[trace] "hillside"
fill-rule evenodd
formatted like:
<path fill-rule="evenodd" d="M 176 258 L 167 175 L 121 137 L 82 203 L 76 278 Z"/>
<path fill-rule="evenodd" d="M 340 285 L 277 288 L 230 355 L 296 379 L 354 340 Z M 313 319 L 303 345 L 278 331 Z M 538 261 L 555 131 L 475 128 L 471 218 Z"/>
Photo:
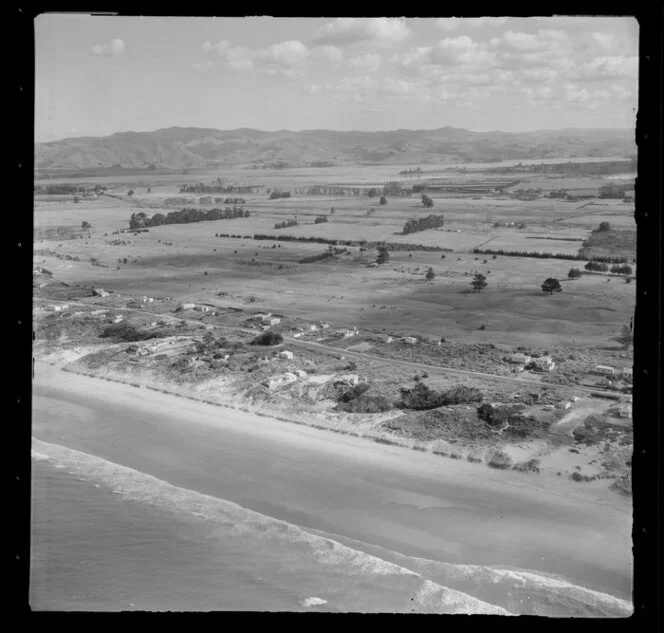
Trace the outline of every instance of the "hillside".
<path fill-rule="evenodd" d="M 290 166 L 360 164 L 364 163 L 395 164 L 423 164 L 450 161 L 470 162 L 538 158 L 560 158 L 580 156 L 622 156 L 635 154 L 634 132 L 630 130 L 551 130 L 519 133 L 477 132 L 448 127 L 435 130 L 399 130 L 383 132 L 312 130 L 297 132 L 287 131 L 267 132 L 245 128 L 225 131 L 212 129 L 175 127 L 148 132 L 120 132 L 107 137 L 90 137 L 72 138 L 35 145 L 35 167 L 41 171 L 76 170 L 117 167 L 130 168 L 191 169 L 233 165 L 256 166 Z"/>

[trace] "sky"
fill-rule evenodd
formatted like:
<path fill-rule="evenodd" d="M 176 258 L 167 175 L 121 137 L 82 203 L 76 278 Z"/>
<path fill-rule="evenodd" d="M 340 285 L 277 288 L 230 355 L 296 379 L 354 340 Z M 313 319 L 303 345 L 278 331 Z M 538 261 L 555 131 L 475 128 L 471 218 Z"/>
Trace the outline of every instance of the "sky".
<path fill-rule="evenodd" d="M 507 132 L 567 128 L 634 128 L 638 93 L 638 24 L 634 18 L 582 17 L 501 18 L 208 18 L 95 16 L 75 14 L 42 14 L 35 19 L 36 64 L 35 75 L 35 132 L 37 142 L 84 136 L 104 136 L 123 131 L 147 131 L 175 126 L 232 129 L 246 127 L 269 131 L 317 129 L 352 130 L 434 129 L 449 126 L 478 131 L 500 130 Z"/>

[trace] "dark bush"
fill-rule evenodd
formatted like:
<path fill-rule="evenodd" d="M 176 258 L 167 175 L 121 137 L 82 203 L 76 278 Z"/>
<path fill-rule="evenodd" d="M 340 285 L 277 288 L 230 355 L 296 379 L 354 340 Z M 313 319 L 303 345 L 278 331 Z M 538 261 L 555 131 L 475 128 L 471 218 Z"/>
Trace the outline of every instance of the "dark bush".
<path fill-rule="evenodd" d="M 446 405 L 450 405 L 472 403 L 480 403 L 484 398 L 484 394 L 479 389 L 461 385 L 445 391 L 442 396 L 443 404 Z"/>
<path fill-rule="evenodd" d="M 393 406 L 392 402 L 384 396 L 364 394 L 347 402 L 337 405 L 337 410 L 346 412 L 357 413 L 379 413 L 391 410 Z"/>
<path fill-rule="evenodd" d="M 416 410 L 427 410 L 439 407 L 444 404 L 444 396 L 429 387 L 422 382 L 418 382 L 413 388 L 402 393 L 400 405 L 404 408 Z"/>
<path fill-rule="evenodd" d="M 154 332 L 142 332 L 136 329 L 135 326 L 125 322 L 119 322 L 121 323 L 112 324 L 106 327 L 99 335 L 102 338 L 112 338 L 127 342 L 132 342 L 146 340 L 156 337 Z"/>
<path fill-rule="evenodd" d="M 360 383 L 353 387 L 352 387 L 339 395 L 337 400 L 342 403 L 346 403 L 359 397 L 363 395 L 368 391 L 370 387 L 368 383 Z"/>
<path fill-rule="evenodd" d="M 280 333 L 271 331 L 267 331 L 259 335 L 250 342 L 251 345 L 273 346 L 279 344 L 283 342 L 283 337 Z"/>
<path fill-rule="evenodd" d="M 509 469 L 512 465 L 512 460 L 508 454 L 501 450 L 497 450 L 491 457 L 489 461 L 487 462 L 490 467 L 500 469 Z"/>

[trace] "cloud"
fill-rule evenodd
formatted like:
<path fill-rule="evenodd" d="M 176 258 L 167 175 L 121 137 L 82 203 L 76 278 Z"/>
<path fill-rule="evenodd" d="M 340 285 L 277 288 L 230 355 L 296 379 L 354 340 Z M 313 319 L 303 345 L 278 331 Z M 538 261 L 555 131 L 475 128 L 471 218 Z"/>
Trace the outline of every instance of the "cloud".
<path fill-rule="evenodd" d="M 196 63 L 192 64 L 192 69 L 196 71 L 202 71 L 200 72 L 208 71 L 214 68 L 215 65 L 213 61 L 205 61 L 207 62 Z"/>
<path fill-rule="evenodd" d="M 339 62 L 343 60 L 344 56 L 343 50 L 335 46 L 325 45 L 317 46 L 313 49 L 314 53 L 324 58 L 325 60 L 333 62 Z"/>
<path fill-rule="evenodd" d="M 224 60 L 229 67 L 236 70 L 253 71 L 273 75 L 280 75 L 290 78 L 299 76 L 301 70 L 311 56 L 309 49 L 302 43 L 296 40 L 291 40 L 278 43 L 262 49 L 255 49 L 239 46 L 235 46 L 225 40 L 213 44 L 207 41 L 202 45 L 203 50 L 215 53 Z"/>
<path fill-rule="evenodd" d="M 613 48 L 616 40 L 615 36 L 613 35 L 600 32 L 593 32 L 591 35 L 592 40 L 601 46 L 602 48 L 609 49 Z"/>
<path fill-rule="evenodd" d="M 599 81 L 623 78 L 631 78 L 636 79 L 638 74 L 638 56 L 600 56 L 593 59 L 578 66 L 573 74 L 576 79 L 582 79 L 586 81 Z"/>
<path fill-rule="evenodd" d="M 462 18 L 453 17 L 449 18 L 438 18 L 436 21 L 436 26 L 446 31 L 451 31 L 461 27 L 477 28 L 483 26 L 502 26 L 507 22 L 507 18 L 503 17 L 491 17 L 469 18 Z"/>
<path fill-rule="evenodd" d="M 375 72 L 381 67 L 381 57 L 376 54 L 366 54 L 366 55 L 354 57 L 348 60 L 348 67 L 355 68 L 370 72 Z"/>
<path fill-rule="evenodd" d="M 402 42 L 410 35 L 411 31 L 404 19 L 398 18 L 338 18 L 322 27 L 314 36 L 315 44 L 346 45 L 351 45 L 364 42 L 371 42 L 381 44 L 390 44 Z"/>
<path fill-rule="evenodd" d="M 95 55 L 119 57 L 124 53 L 126 47 L 125 43 L 122 39 L 116 38 L 103 45 L 97 45 L 93 46 L 92 51 Z"/>

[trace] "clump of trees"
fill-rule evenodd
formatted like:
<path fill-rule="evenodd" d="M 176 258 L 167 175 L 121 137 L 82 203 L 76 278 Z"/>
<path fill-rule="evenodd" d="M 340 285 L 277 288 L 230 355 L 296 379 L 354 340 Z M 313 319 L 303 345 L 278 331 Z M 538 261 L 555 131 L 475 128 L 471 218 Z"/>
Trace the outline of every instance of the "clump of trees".
<path fill-rule="evenodd" d="M 434 206 L 433 200 L 428 195 L 424 194 L 423 193 L 421 197 L 422 203 L 422 205 L 426 208 L 430 208 Z"/>
<path fill-rule="evenodd" d="M 568 272 L 568 278 L 571 279 L 576 279 L 581 277 L 582 276 L 582 272 L 580 269 L 576 268 L 571 268 Z"/>
<path fill-rule="evenodd" d="M 378 249 L 378 254 L 376 259 L 376 263 L 380 265 L 390 262 L 390 256 L 388 248 L 385 246 L 380 246 Z"/>
<path fill-rule="evenodd" d="M 452 388 L 444 392 L 438 392 L 432 389 L 423 382 L 418 381 L 416 385 L 411 389 L 402 392 L 400 404 L 402 408 L 417 410 L 428 410 L 444 406 L 474 403 L 480 403 L 484 398 L 484 394 L 476 388 L 468 387 L 460 385 Z"/>
<path fill-rule="evenodd" d="M 487 287 L 487 283 L 486 276 L 480 273 L 476 273 L 473 277 L 470 283 L 473 289 L 479 292 L 483 289 Z"/>
<path fill-rule="evenodd" d="M 324 216 L 320 215 L 322 216 L 317 216 L 314 221 L 314 224 L 325 223 L 329 222 L 327 216 Z"/>
<path fill-rule="evenodd" d="M 165 215 L 161 213 L 157 213 L 150 217 L 143 212 L 134 213 L 131 215 L 129 225 L 130 229 L 141 229 L 147 227 L 171 224 L 181 224 L 239 218 L 251 216 L 249 210 L 241 207 L 227 207 L 223 209 L 219 208 L 208 209 L 206 210 L 191 208 L 187 208 L 176 211 L 172 211 Z"/>
<path fill-rule="evenodd" d="M 382 205 L 386 205 L 387 203 L 387 199 L 384 195 L 380 197 L 379 204 Z"/>
<path fill-rule="evenodd" d="M 291 227 L 296 226 L 298 225 L 298 221 L 294 219 L 290 219 L 292 220 L 286 220 L 282 222 L 276 223 L 275 222 L 274 228 L 277 229 L 287 228 Z"/>
<path fill-rule="evenodd" d="M 560 283 L 558 279 L 554 278 L 547 278 L 542 285 L 542 291 L 551 295 L 555 292 L 561 292 L 562 288 Z"/>
<path fill-rule="evenodd" d="M 608 221 L 604 221 L 599 224 L 597 231 L 598 232 L 607 232 L 611 231 L 612 227 Z"/>
<path fill-rule="evenodd" d="M 599 261 L 588 261 L 584 267 L 586 271 L 601 272 L 608 272 L 609 268 L 608 268 L 607 264 Z"/>
<path fill-rule="evenodd" d="M 86 221 L 83 221 L 81 225 L 82 228 L 85 229 L 89 229 L 91 228 L 91 224 Z"/>
<path fill-rule="evenodd" d="M 126 342 L 134 342 L 146 340 L 163 336 L 163 335 L 155 331 L 139 331 L 136 327 L 129 323 L 122 321 L 118 323 L 109 325 L 98 335 L 102 338 L 111 338 Z"/>
<path fill-rule="evenodd" d="M 402 234 L 408 234 L 423 231 L 429 229 L 442 227 L 444 224 L 444 215 L 432 215 L 419 219 L 413 219 L 406 222 L 402 230 Z"/>
<path fill-rule="evenodd" d="M 274 189 L 270 194 L 269 199 L 272 200 L 282 198 L 290 198 L 291 196 L 291 192 L 289 191 L 282 191 Z"/>
<path fill-rule="evenodd" d="M 432 267 L 429 267 L 425 275 L 425 279 L 427 282 L 432 281 L 435 279 L 435 272 L 434 272 Z"/>
<path fill-rule="evenodd" d="M 267 331 L 262 333 L 253 339 L 250 343 L 251 345 L 272 346 L 277 345 L 283 342 L 283 337 L 280 333 L 272 331 Z"/>
<path fill-rule="evenodd" d="M 630 327 L 626 325 L 623 325 L 619 336 L 615 340 L 621 344 L 627 350 L 631 344 L 633 345 L 634 338 L 633 333 Z"/>
<path fill-rule="evenodd" d="M 631 266 L 627 264 L 623 265 L 615 265 L 611 267 L 610 272 L 620 274 L 632 275 L 633 271 Z"/>

